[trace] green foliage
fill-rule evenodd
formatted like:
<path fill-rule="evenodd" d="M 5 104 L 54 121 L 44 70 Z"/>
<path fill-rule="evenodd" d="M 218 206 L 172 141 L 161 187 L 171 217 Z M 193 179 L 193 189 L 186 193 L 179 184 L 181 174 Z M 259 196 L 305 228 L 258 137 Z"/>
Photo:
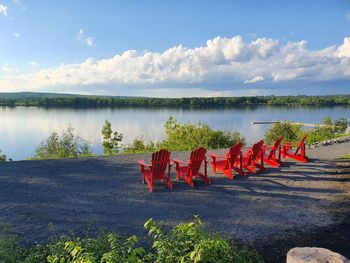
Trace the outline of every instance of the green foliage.
<path fill-rule="evenodd" d="M 103 144 L 102 142 L 103 147 L 103 151 L 105 155 L 110 155 L 117 154 L 119 151 L 119 142 L 121 142 L 123 137 L 123 135 L 117 132 L 118 131 L 113 132 L 111 124 L 108 120 L 107 121 L 106 119 L 101 132 L 103 137 Z"/>
<path fill-rule="evenodd" d="M 73 158 L 89 156 L 91 155 L 90 148 L 88 142 L 79 136 L 74 134 L 74 129 L 70 126 L 60 134 L 56 132 L 52 132 L 46 140 L 42 141 L 38 148 L 35 151 L 35 156 L 31 159 L 50 159 L 69 158 Z"/>
<path fill-rule="evenodd" d="M 140 136 L 141 137 L 136 137 L 131 144 L 127 145 L 124 146 L 123 151 L 124 149 L 123 153 L 128 154 L 141 153 L 148 152 L 152 152 L 156 150 L 156 145 L 152 142 L 146 143 L 144 139 L 144 137 Z"/>
<path fill-rule="evenodd" d="M 265 134 L 265 138 L 264 139 L 267 144 L 271 144 L 276 140 L 282 136 L 284 137 L 284 141 L 291 142 L 293 142 L 298 141 L 302 134 L 301 125 L 296 125 L 292 124 L 289 122 L 279 122 L 274 124 L 273 124 L 271 128 L 267 130 Z"/>
<path fill-rule="evenodd" d="M 343 136 L 345 131 L 346 131 L 348 123 L 346 119 L 344 118 L 340 118 L 336 119 L 333 123 L 333 121 L 331 117 L 327 117 L 323 119 L 323 124 L 328 125 L 330 126 L 322 127 L 316 127 L 312 129 L 308 132 L 308 140 L 307 142 L 309 145 L 316 142 L 319 142 L 332 139 Z"/>
<path fill-rule="evenodd" d="M 23 257 L 23 249 L 19 246 L 18 245 L 18 236 L 16 232 L 13 228 L 8 225 L 4 224 L 0 224 L 0 262 L 9 263 L 22 263 Z"/>
<path fill-rule="evenodd" d="M 2 234 L 0 240 L 0 262 L 5 263 L 116 263 L 149 263 L 153 262 L 164 263 L 175 263 L 179 262 L 198 263 L 223 263 L 227 262 L 240 263 L 256 263 L 263 262 L 261 257 L 257 254 L 246 249 L 239 249 L 231 245 L 228 241 L 217 236 L 207 234 L 202 228 L 202 221 L 196 216 L 193 222 L 180 224 L 171 230 L 165 231 L 160 225 L 151 219 L 146 222 L 144 226 L 147 229 L 152 240 L 152 249 L 146 249 L 140 245 L 138 237 L 134 236 L 123 238 L 114 233 L 104 234 L 98 236 L 94 238 L 87 237 L 82 239 L 71 236 L 64 236 L 57 239 L 54 235 L 51 243 L 37 245 L 26 249 L 19 246 L 17 237 Z"/>
<path fill-rule="evenodd" d="M 199 122 L 196 124 L 183 124 L 179 123 L 171 116 L 166 122 L 165 126 L 166 130 L 165 133 L 167 138 L 161 142 L 157 144 L 157 148 L 165 148 L 170 151 L 174 151 L 191 150 L 199 146 L 203 146 L 209 149 L 214 149 L 231 147 L 234 144 L 240 142 L 244 143 L 244 138 L 240 136 L 239 132 L 226 132 L 218 130 L 214 130 L 207 125 Z"/>
<path fill-rule="evenodd" d="M 3 155 L 0 149 L 0 162 L 5 162 L 7 158 L 7 157 L 4 153 Z"/>
<path fill-rule="evenodd" d="M 350 95 L 309 96 L 263 96 L 241 97 L 203 97 L 181 98 L 152 98 L 130 97 L 118 97 L 96 96 L 53 94 L 27 93 L 2 93 L 0 96 L 0 105 L 9 106 L 32 106 L 55 107 L 112 107 L 135 106 L 149 107 L 152 106 L 161 106 L 180 107 L 178 106 L 190 107 L 201 106 L 199 107 L 218 106 L 255 105 L 315 105 L 319 106 L 330 105 L 350 105 Z"/>
<path fill-rule="evenodd" d="M 202 228 L 202 222 L 196 215 L 193 222 L 180 224 L 169 231 L 165 231 L 152 219 L 147 221 L 144 226 L 149 232 L 149 234 L 153 239 L 153 248 L 155 251 L 155 263 L 161 263 L 190 262 L 200 263 L 219 262 L 263 262 L 261 258 L 257 254 L 244 250 L 240 250 L 230 245 L 228 241 L 205 233 Z"/>
<path fill-rule="evenodd" d="M 348 124 L 348 123 L 347 119 L 343 118 L 339 118 L 335 120 L 334 124 L 335 128 L 334 126 L 334 131 L 338 133 L 343 133 L 347 130 Z"/>

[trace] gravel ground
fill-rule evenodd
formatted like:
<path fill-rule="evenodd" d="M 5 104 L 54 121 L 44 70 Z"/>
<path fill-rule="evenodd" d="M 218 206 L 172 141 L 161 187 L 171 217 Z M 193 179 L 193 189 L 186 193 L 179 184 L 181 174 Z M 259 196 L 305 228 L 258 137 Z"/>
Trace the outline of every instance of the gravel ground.
<path fill-rule="evenodd" d="M 336 205 L 350 196 L 350 179 L 339 178 L 334 172 L 334 165 L 330 160 L 350 152 L 350 142 L 307 150 L 311 162 L 304 164 L 288 160 L 282 168 L 270 168 L 267 173 L 238 177 L 233 180 L 226 179 L 223 175 L 209 173 L 213 183 L 210 187 L 198 180 L 193 190 L 183 181 L 175 182 L 172 192 L 162 183 L 155 185 L 156 192 L 151 193 L 146 185 L 140 184 L 140 173 L 135 161 L 141 159 L 149 160 L 151 154 L 131 155 L 123 155 L 111 157 L 97 157 L 78 159 L 6 162 L 0 165 L 0 221 L 12 225 L 30 242 L 45 241 L 50 234 L 48 226 L 51 222 L 60 234 L 72 231 L 82 234 L 92 223 L 107 231 L 115 231 L 121 234 L 135 234 L 144 235 L 143 224 L 149 218 L 160 220 L 171 226 L 181 222 L 191 220 L 194 215 L 200 215 L 206 229 L 212 232 L 220 232 L 241 242 L 254 242 L 270 237 L 281 237 L 296 230 L 301 231 L 310 231 L 316 228 L 331 225 L 342 219 L 334 216 L 333 211 Z M 188 159 L 188 152 L 172 153 L 172 158 Z M 176 176 L 172 171 L 172 181 Z"/>

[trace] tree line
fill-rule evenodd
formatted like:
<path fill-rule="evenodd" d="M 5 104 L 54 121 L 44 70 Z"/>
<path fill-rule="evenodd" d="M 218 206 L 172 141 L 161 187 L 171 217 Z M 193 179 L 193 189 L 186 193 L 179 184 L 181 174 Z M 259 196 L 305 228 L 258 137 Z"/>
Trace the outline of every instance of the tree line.
<path fill-rule="evenodd" d="M 60 97 L 25 97 L 13 98 L 0 95 L 0 106 L 26 106 L 49 107 L 124 107 L 133 106 L 148 107 L 152 106 L 157 107 L 175 107 L 218 106 L 262 105 L 289 105 L 322 106 L 345 105 L 350 105 L 350 95 L 338 95 L 316 96 L 306 96 L 302 95 L 296 96 L 265 96 L 243 97 L 199 97 L 177 98 L 160 98 L 138 97 L 110 97 L 88 96 L 74 96 L 76 95 Z"/>

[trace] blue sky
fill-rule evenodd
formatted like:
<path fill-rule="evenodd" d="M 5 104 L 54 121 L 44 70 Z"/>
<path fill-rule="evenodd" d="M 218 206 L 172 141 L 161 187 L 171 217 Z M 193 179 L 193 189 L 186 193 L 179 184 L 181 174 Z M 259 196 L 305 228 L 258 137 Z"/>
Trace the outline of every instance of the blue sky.
<path fill-rule="evenodd" d="M 33 91 L 64 92 L 92 94 L 159 96 L 225 96 L 267 94 L 317 94 L 350 93 L 350 1 L 345 0 L 293 1 L 84 1 L 0 0 L 0 92 L 28 90 Z"/>

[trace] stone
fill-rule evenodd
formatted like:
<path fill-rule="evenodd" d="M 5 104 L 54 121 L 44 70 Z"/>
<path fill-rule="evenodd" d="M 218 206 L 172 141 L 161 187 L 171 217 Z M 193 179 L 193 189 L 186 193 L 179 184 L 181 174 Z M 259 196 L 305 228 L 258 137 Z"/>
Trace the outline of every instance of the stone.
<path fill-rule="evenodd" d="M 287 255 L 287 263 L 350 263 L 350 260 L 340 254 L 324 248 L 312 247 L 297 247 L 290 250 L 289 251 Z"/>

